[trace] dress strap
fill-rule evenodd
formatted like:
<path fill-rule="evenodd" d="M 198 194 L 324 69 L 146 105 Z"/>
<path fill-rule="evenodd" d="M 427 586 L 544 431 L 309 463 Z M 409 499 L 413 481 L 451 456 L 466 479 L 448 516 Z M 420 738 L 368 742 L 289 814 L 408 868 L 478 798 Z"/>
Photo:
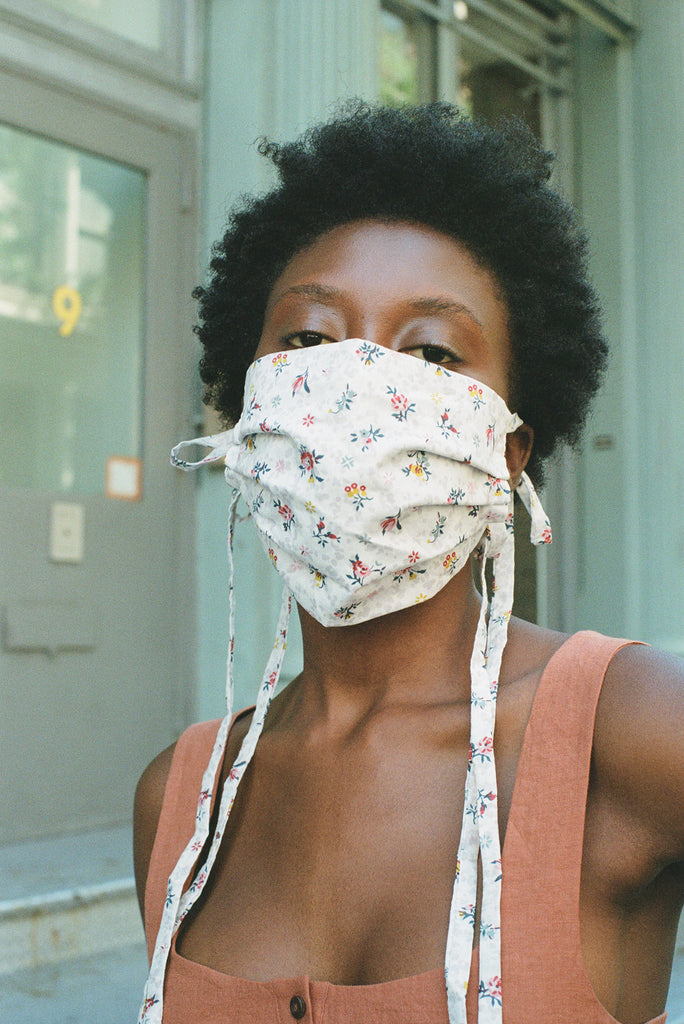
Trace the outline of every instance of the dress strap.
<path fill-rule="evenodd" d="M 206 763 L 213 747 L 221 719 L 193 725 L 183 732 L 176 743 L 167 780 L 148 871 L 145 893 L 145 931 L 149 957 L 153 952 L 166 897 L 167 882 L 180 854 L 194 833 L 197 800 Z"/>
<path fill-rule="evenodd" d="M 504 955 L 503 971 L 504 1005 L 509 1021 L 537 1020 L 541 992 L 554 1024 L 610 1024 L 615 1020 L 601 1005 L 594 994 L 583 964 L 579 923 L 579 902 L 585 816 L 596 710 L 604 676 L 615 653 L 631 642 L 584 631 L 569 638 L 550 659 L 539 684 L 520 757 L 507 829 L 503 874 L 502 908 Z"/>

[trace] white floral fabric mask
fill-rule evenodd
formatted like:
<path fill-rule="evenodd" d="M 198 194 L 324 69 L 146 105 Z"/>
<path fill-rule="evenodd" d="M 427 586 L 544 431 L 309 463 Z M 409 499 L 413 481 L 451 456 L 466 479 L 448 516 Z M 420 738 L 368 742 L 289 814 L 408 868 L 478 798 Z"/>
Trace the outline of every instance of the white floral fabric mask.
<path fill-rule="evenodd" d="M 479 1024 L 501 1023 L 500 917 L 501 863 L 493 750 L 496 690 L 513 598 L 513 500 L 505 457 L 506 437 L 522 423 L 498 395 L 479 381 L 358 338 L 315 348 L 276 353 L 256 360 L 247 371 L 243 413 L 232 431 L 179 444 L 172 453 L 172 463 L 186 469 L 223 459 L 234 498 L 231 507 L 231 550 L 237 497 L 244 498 L 263 544 L 285 585 L 275 644 L 264 675 L 253 720 L 222 792 L 218 824 L 205 862 L 185 893 L 181 894 L 208 836 L 210 798 L 218 783 L 232 711 L 232 557 L 227 709 L 201 789 L 196 832 L 173 871 L 139 1021 L 144 1024 L 161 1021 L 164 971 L 172 936 L 200 893 L 213 864 L 239 782 L 251 758 L 278 678 L 286 639 L 291 595 L 323 625 L 334 627 L 367 620 L 429 599 L 466 565 L 473 550 L 480 554 L 483 601 L 471 661 L 471 740 L 462 825 L 445 960 L 450 1024 L 466 1024 L 465 1001 L 473 943 L 478 857 L 482 861 L 483 887 L 480 933 Z M 531 514 L 533 543 L 551 541 L 549 522 L 525 473 L 517 489 Z M 185 463 L 180 454 L 185 445 L 200 443 L 213 449 L 200 463 Z M 488 602 L 484 568 L 487 557 L 496 559 L 492 600 Z"/>

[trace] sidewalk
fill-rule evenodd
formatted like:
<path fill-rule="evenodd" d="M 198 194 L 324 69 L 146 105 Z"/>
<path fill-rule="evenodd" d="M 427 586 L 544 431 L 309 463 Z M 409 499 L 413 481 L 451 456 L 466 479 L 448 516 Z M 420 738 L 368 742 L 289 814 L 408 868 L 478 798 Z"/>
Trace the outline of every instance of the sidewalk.
<path fill-rule="evenodd" d="M 0 846 L 0 872 L 4 882 L 0 902 L 0 1024 L 135 1024 L 147 970 L 142 928 L 133 887 L 130 825 Z"/>
<path fill-rule="evenodd" d="M 5 1024 L 135 1024 L 147 971 L 146 949 L 142 943 L 127 948 L 112 950 L 92 957 L 67 960 L 18 971 L 0 978 L 0 1023 Z"/>

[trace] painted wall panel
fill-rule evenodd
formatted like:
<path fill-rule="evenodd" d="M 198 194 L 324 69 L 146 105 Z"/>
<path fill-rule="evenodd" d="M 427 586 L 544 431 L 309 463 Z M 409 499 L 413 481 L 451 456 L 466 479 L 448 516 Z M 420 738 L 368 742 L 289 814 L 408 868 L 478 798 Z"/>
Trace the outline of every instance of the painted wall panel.
<path fill-rule="evenodd" d="M 309 123 L 326 118 L 336 102 L 355 96 L 376 97 L 376 5 L 361 0 L 216 0 L 209 7 L 207 25 L 204 180 L 205 214 L 203 229 L 205 264 L 213 241 L 223 232 L 229 208 L 242 192 L 265 188 L 270 180 L 269 164 L 256 153 L 254 141 L 263 135 L 285 140 L 293 137 Z M 227 628 L 227 578 L 225 552 L 228 493 L 220 474 L 207 473 L 198 486 L 198 599 L 200 658 L 196 714 L 200 719 L 223 714 Z M 274 637 L 280 601 L 281 584 L 264 555 L 249 522 L 236 529 L 236 601 L 235 706 L 252 703 Z M 301 647 L 295 614 L 282 678 L 289 679 L 298 671 Z"/>
<path fill-rule="evenodd" d="M 641 585 L 647 598 L 643 604 L 643 622 L 645 637 L 684 656 L 684 335 L 682 311 L 684 307 L 684 129 L 681 113 L 684 102 L 684 5 L 663 0 L 649 0 L 642 13 L 643 27 L 635 48 L 635 99 L 638 116 L 636 139 L 637 184 L 639 201 L 637 227 L 637 287 L 639 318 L 638 403 L 633 412 L 639 423 L 639 477 L 628 485 L 638 487 L 641 521 L 638 543 Z"/>

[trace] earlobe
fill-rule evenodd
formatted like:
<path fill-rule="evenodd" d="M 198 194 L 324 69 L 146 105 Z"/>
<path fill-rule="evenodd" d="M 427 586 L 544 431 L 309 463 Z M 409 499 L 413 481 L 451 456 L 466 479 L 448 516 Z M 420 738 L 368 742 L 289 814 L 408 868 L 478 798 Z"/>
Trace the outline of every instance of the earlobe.
<path fill-rule="evenodd" d="M 517 430 L 507 435 L 505 455 L 512 488 L 517 487 L 531 454 L 534 441 L 534 429 L 524 422 Z"/>

